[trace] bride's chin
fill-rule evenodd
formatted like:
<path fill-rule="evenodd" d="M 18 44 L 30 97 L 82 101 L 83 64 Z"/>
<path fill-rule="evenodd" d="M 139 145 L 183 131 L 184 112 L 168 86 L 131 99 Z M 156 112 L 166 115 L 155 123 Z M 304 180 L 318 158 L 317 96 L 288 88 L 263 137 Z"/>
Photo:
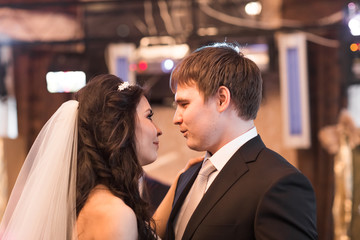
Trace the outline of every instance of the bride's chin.
<path fill-rule="evenodd" d="M 145 159 L 139 159 L 140 164 L 141 166 L 145 166 L 150 164 L 156 161 L 157 157 L 157 153 L 155 157 L 150 159 L 151 158 Z"/>

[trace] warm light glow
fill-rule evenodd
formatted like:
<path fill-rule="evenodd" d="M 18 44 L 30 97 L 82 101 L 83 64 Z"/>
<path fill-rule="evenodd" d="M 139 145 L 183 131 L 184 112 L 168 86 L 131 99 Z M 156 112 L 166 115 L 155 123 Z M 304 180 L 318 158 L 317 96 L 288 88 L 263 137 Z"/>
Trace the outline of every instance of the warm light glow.
<path fill-rule="evenodd" d="M 350 50 L 353 52 L 360 50 L 359 49 L 359 48 L 358 44 L 354 43 L 353 42 L 350 46 Z"/>
<path fill-rule="evenodd" d="M 214 27 L 208 27 L 206 28 L 200 28 L 197 30 L 197 34 L 200 36 L 214 36 L 218 34 L 218 28 Z"/>
<path fill-rule="evenodd" d="M 257 1 L 253 1 L 255 2 L 250 2 L 246 4 L 245 8 L 245 12 L 249 15 L 254 16 L 259 15 L 261 13 L 262 7 L 261 3 Z"/>

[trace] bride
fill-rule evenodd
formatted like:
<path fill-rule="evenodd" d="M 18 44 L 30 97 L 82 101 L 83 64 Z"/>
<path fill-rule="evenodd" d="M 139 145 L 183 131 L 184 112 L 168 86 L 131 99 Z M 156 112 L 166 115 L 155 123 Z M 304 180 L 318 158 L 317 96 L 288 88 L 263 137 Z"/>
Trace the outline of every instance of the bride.
<path fill-rule="evenodd" d="M 12 192 L 0 226 L 0 240 L 79 239 L 157 239 L 156 231 L 161 236 L 165 230 L 167 219 L 170 212 L 175 186 L 172 186 L 152 219 L 148 212 L 149 204 L 141 198 L 138 185 L 143 172 L 142 166 L 156 161 L 161 131 L 152 121 L 152 110 L 141 87 L 124 82 L 116 76 L 108 74 L 95 77 L 76 94 L 76 99 L 63 104 L 43 127 L 27 156 Z"/>

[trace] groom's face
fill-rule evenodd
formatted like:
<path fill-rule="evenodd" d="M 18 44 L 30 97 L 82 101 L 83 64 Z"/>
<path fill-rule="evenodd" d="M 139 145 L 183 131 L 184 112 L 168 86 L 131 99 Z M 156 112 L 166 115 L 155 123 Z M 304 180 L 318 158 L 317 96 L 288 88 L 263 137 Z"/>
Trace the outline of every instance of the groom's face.
<path fill-rule="evenodd" d="M 173 120 L 174 124 L 179 126 L 181 132 L 186 139 L 186 142 L 189 148 L 198 151 L 215 151 L 217 140 L 217 135 L 219 131 L 217 128 L 217 121 L 219 114 L 215 99 L 210 97 L 205 103 L 203 95 L 199 91 L 195 84 L 190 86 L 178 86 L 175 94 L 176 110 Z"/>

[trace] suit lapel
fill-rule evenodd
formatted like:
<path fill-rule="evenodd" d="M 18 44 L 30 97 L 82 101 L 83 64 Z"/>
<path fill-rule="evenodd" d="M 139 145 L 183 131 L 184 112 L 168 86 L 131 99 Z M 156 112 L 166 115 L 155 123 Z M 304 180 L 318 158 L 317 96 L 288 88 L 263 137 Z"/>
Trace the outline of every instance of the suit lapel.
<path fill-rule="evenodd" d="M 167 238 L 165 239 L 174 239 L 174 230 L 173 226 L 174 220 L 178 213 L 187 195 L 190 190 L 192 185 L 195 180 L 200 169 L 202 164 L 202 162 L 200 162 L 191 167 L 185 172 L 181 175 L 178 181 L 178 184 L 175 193 L 173 205 L 171 213 L 169 217 L 167 228 Z"/>
<path fill-rule="evenodd" d="M 184 232 L 183 239 L 190 239 L 193 234 L 199 225 L 216 203 L 231 187 L 242 176 L 248 171 L 247 162 L 255 161 L 259 152 L 265 147 L 259 135 L 245 144 L 232 156 L 213 182 L 195 210 Z"/>
<path fill-rule="evenodd" d="M 202 162 L 196 164 L 190 168 L 184 173 L 181 175 L 178 181 L 178 185 L 175 193 L 174 200 L 173 209 L 177 207 L 179 205 L 181 206 L 192 185 L 196 178 L 198 173 L 200 170 L 202 163 Z"/>

